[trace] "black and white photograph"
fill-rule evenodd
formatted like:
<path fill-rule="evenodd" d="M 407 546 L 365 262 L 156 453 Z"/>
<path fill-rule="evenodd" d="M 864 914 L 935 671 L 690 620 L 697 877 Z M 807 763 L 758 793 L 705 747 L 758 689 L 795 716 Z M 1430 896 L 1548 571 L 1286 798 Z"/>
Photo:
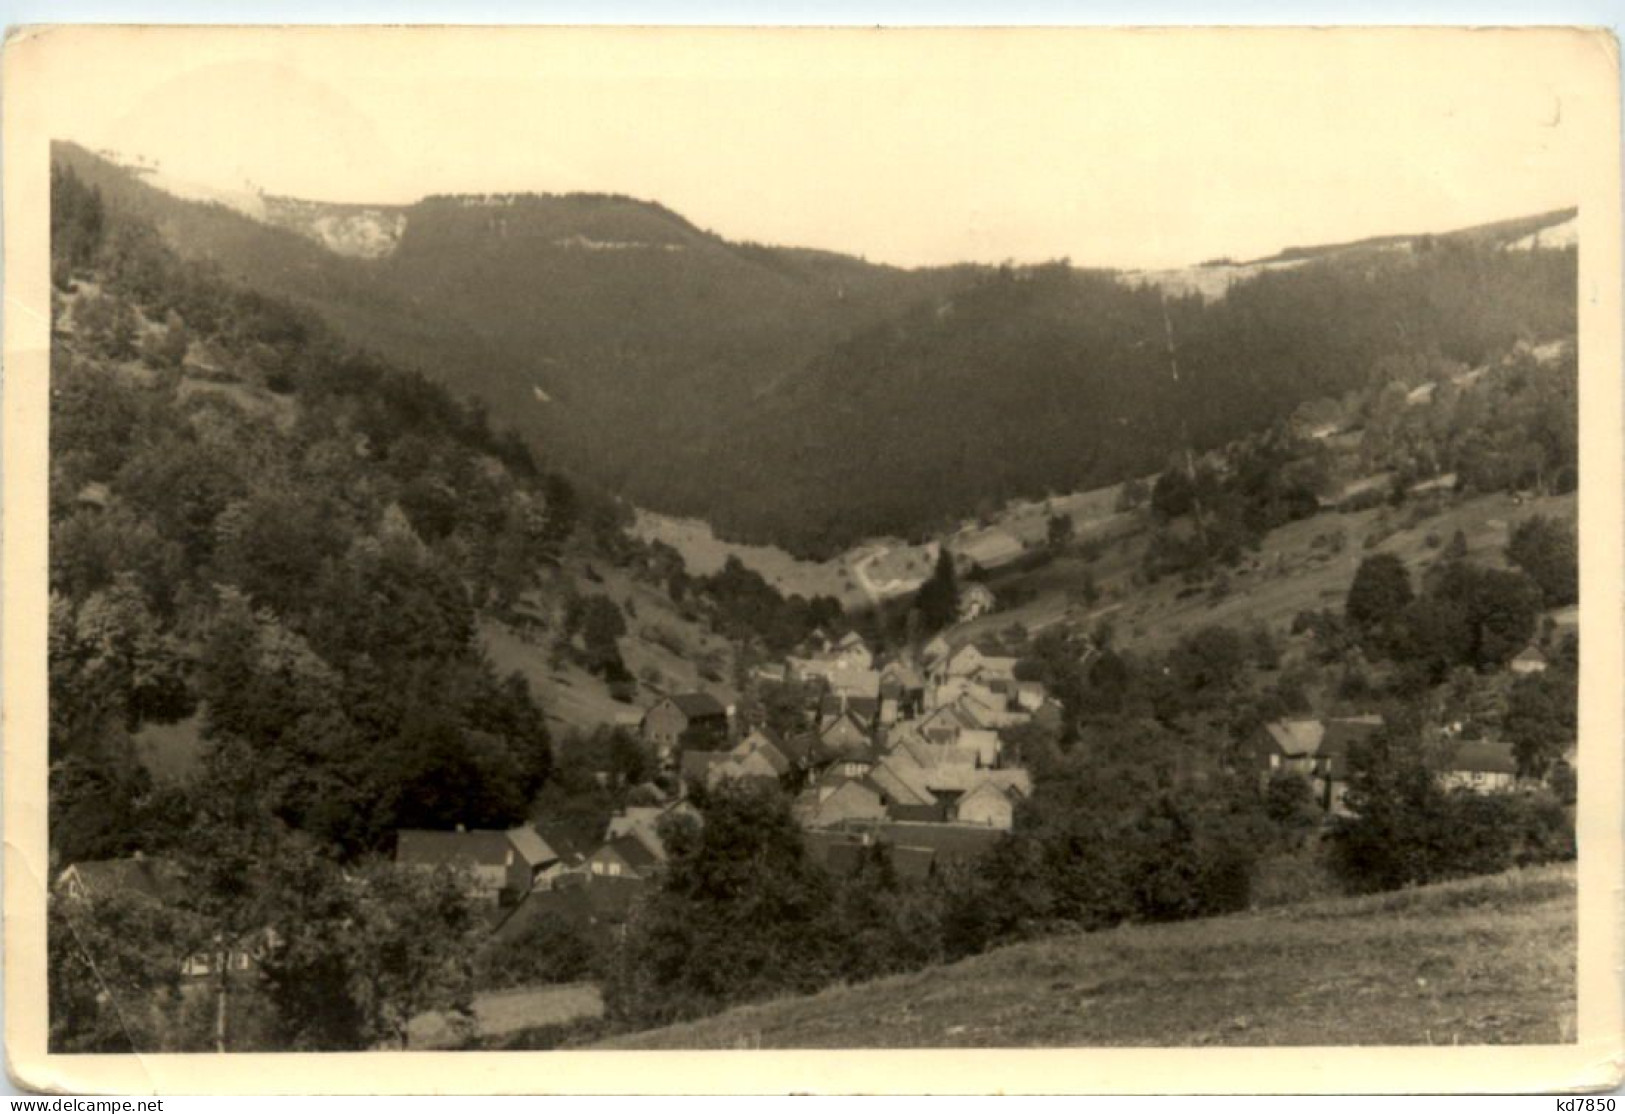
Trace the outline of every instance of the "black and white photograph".
<path fill-rule="evenodd" d="M 1392 1049 L 1559 1057 L 1537 1085 L 1606 1086 L 1619 1049 L 1618 44 L 1589 31 L 833 31 L 829 30 L 43 28 L 8 42 L 7 129 L 32 128 L 37 266 L 32 324 L 8 323 L 8 394 L 33 367 L 33 472 L 8 468 L 6 519 L 30 500 L 40 544 L 8 529 L 7 612 L 36 667 L 8 673 L 8 1021 L 32 1009 L 49 1080 L 95 1059 L 182 1053 L 197 1072 L 239 1053 L 366 1053 L 365 1089 L 388 1091 L 403 1053 L 585 1053 L 720 1050 L 737 1059 L 808 1050 L 1247 1050 Z M 41 926 L 26 960 L 12 918 L 19 899 Z M 1606 964 L 1582 978 L 1582 922 Z M 34 363 L 12 362 L 20 328 L 35 328 Z"/>

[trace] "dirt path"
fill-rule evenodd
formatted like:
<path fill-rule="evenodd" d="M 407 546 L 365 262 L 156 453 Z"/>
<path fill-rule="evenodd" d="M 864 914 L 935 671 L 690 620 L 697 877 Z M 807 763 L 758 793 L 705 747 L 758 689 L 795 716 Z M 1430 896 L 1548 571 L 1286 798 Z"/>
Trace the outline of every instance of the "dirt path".
<path fill-rule="evenodd" d="M 544 1026 L 558 1025 L 577 1020 L 602 1016 L 604 1011 L 602 996 L 596 984 L 578 983 L 517 988 L 475 995 L 473 1005 L 478 1033 L 483 1036 L 498 1036 Z M 451 1030 L 443 1014 L 424 1014 L 413 1020 L 409 1028 L 409 1046 L 417 1049 L 443 1047 L 451 1040 Z"/>

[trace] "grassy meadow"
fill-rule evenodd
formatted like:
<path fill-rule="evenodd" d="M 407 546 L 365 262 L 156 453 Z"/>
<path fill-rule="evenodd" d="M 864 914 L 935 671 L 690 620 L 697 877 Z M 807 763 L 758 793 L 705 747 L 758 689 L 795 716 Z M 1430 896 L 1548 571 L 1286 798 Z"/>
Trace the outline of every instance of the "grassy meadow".
<path fill-rule="evenodd" d="M 1339 898 L 1207 920 L 1123 927 L 1093 934 L 1053 937 L 1007 947 L 952 965 L 738 1009 L 699 1021 L 615 1038 L 606 1047 L 651 1049 L 1152 1046 L 1479 1045 L 1568 1043 L 1576 1038 L 1576 873 L 1572 863 L 1358 898 Z"/>

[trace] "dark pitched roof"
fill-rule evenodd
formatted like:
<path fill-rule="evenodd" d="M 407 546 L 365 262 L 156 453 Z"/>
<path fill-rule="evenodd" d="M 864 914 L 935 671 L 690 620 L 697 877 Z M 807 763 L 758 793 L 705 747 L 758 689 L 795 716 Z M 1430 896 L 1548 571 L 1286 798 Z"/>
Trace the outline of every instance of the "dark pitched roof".
<path fill-rule="evenodd" d="M 1346 754 L 1350 745 L 1364 740 L 1384 726 L 1381 716 L 1371 715 L 1326 720 L 1325 733 L 1320 746 L 1320 754 Z"/>
<path fill-rule="evenodd" d="M 510 842 L 524 861 L 532 867 L 541 866 L 558 860 L 559 855 L 537 831 L 533 825 L 525 824 L 511 829 L 507 832 Z"/>
<path fill-rule="evenodd" d="M 634 834 L 628 833 L 605 844 L 605 849 L 613 852 L 621 858 L 627 865 L 640 872 L 659 863 L 659 859 L 644 842 Z"/>
<path fill-rule="evenodd" d="M 875 847 L 880 848 L 900 880 L 917 881 L 928 876 L 936 859 L 936 852 L 929 848 L 898 845 L 881 840 L 871 843 L 858 833 L 839 829 L 809 829 L 802 834 L 809 859 L 835 874 L 849 875 L 856 871 Z"/>
<path fill-rule="evenodd" d="M 879 714 L 881 701 L 879 697 L 863 696 L 843 696 L 830 692 L 822 697 L 819 704 L 819 714 L 821 718 L 838 718 L 844 715 L 851 715 L 866 731 Z"/>
<path fill-rule="evenodd" d="M 881 702 L 878 697 L 858 696 L 852 696 L 847 699 L 847 709 L 851 713 L 867 723 L 871 723 L 878 717 Z"/>
<path fill-rule="evenodd" d="M 827 765 L 845 761 L 875 764 L 882 758 L 868 738 L 843 746 L 837 745 L 820 737 L 815 743 L 809 759 L 815 765 Z"/>
<path fill-rule="evenodd" d="M 681 693 L 667 697 L 684 715 L 690 718 L 726 715 L 726 707 L 713 696 L 707 693 Z"/>
<path fill-rule="evenodd" d="M 929 804 L 900 804 L 894 802 L 888 805 L 888 813 L 893 820 L 916 822 L 941 822 L 946 819 L 947 811 L 945 805 L 940 802 Z"/>
<path fill-rule="evenodd" d="M 492 830 L 448 831 L 402 829 L 397 834 L 395 862 L 428 866 L 453 866 L 466 865 L 505 866 L 513 849 L 506 832 Z"/>
<path fill-rule="evenodd" d="M 818 742 L 816 735 L 806 733 L 787 736 L 777 744 L 779 750 L 793 763 L 803 763 L 815 752 Z"/>
<path fill-rule="evenodd" d="M 1517 774 L 1517 764 L 1513 748 L 1510 744 L 1479 740 L 1460 743 L 1443 765 L 1450 772 Z"/>
<path fill-rule="evenodd" d="M 599 837 L 607 825 L 607 817 L 595 813 L 577 817 L 538 821 L 533 826 L 550 847 L 567 863 L 579 862 L 592 852 L 599 844 Z"/>
<path fill-rule="evenodd" d="M 758 724 L 747 728 L 740 740 L 739 747 L 749 740 L 754 736 L 760 736 L 769 743 L 778 746 L 783 742 L 780 733 L 765 724 Z"/>
<path fill-rule="evenodd" d="M 520 939 L 540 921 L 550 916 L 578 925 L 613 925 L 626 922 L 636 904 L 648 891 L 648 884 L 639 878 L 595 876 L 573 885 L 529 892 L 494 929 L 493 937 L 500 942 L 509 943 Z"/>
<path fill-rule="evenodd" d="M 1383 721 L 1380 716 L 1366 716 L 1329 720 L 1325 721 L 1325 731 L 1316 754 L 1323 773 L 1335 780 L 1347 779 L 1348 774 L 1349 751 L 1353 745 L 1363 741 L 1383 726 Z"/>
<path fill-rule="evenodd" d="M 95 860 L 72 864 L 62 874 L 72 871 L 76 875 L 88 898 L 101 897 L 117 893 L 145 897 L 162 903 L 176 897 L 181 881 L 181 869 L 169 860 L 137 857 L 109 860 Z"/>
<path fill-rule="evenodd" d="M 979 825 L 964 825 L 941 823 L 890 822 L 875 827 L 876 838 L 901 847 L 928 848 L 940 858 L 975 858 L 990 849 L 1004 835 L 1000 830 Z"/>

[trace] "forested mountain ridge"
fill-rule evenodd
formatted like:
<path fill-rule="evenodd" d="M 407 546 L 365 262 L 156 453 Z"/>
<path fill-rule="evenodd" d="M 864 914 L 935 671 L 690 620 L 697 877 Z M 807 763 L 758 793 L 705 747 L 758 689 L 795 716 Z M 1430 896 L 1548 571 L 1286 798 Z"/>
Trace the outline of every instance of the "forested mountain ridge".
<path fill-rule="evenodd" d="M 752 786 L 688 786 L 701 824 L 667 818 L 666 868 L 623 933 L 539 932 L 503 953 L 447 875 L 392 869 L 380 860 L 398 828 L 502 828 L 528 817 L 604 834 L 609 808 L 664 801 L 677 789 L 610 706 L 592 737 L 555 746 L 534 678 L 504 673 L 532 651 L 486 637 L 494 623 L 623 692 L 664 685 L 666 660 L 622 658 L 634 629 L 669 650 L 674 613 L 734 651 L 692 661 L 706 681 L 737 684 L 743 723 L 784 733 L 822 723 L 824 695 L 787 668 L 813 632 L 847 629 L 834 600 L 783 599 L 738 561 L 696 578 L 672 549 L 627 540 L 623 505 L 569 482 L 442 385 L 357 349 L 316 315 L 181 258 L 145 223 L 62 166 L 52 177 L 51 834 L 54 866 L 162 863 L 188 881 L 173 905 L 52 899 L 52 1047 L 85 1050 L 227 1048 L 226 1022 L 130 1031 L 104 982 L 191 1009 L 181 969 L 201 949 L 256 949 L 257 965 L 235 990 L 221 977 L 207 1018 L 226 1018 L 228 997 L 271 1012 L 230 1021 L 232 1047 L 355 1048 L 404 1043 L 414 1014 L 466 1010 L 475 964 L 506 979 L 603 977 L 611 1025 L 655 1025 L 759 997 L 936 964 L 1028 935 L 1236 911 L 1269 890 L 1270 870 L 1296 868 L 1317 806 L 1305 779 L 1263 787 L 1247 762 L 1259 726 L 1328 692 L 1393 724 L 1353 766 L 1349 798 L 1390 827 L 1332 826 L 1333 863 L 1348 885 L 1380 888 L 1572 855 L 1572 826 L 1559 794 L 1579 647 L 1537 627 L 1541 608 L 1574 605 L 1574 546 L 1565 526 L 1534 515 L 1506 538 L 1507 569 L 1480 567 L 1465 535 L 1416 576 L 1386 550 L 1359 562 L 1343 610 L 1306 611 L 1291 631 L 1201 626 L 1155 649 L 1119 643 L 1098 619 L 996 631 L 1009 682 L 1058 697 L 1045 723 L 1006 724 L 1002 753 L 1031 774 L 1032 793 L 1008 812 L 1009 834 L 976 861 L 905 881 L 880 854 L 843 877 L 819 866 L 790 801 L 804 770 Z M 1395 472 L 1384 500 L 1417 500 L 1414 525 L 1456 497 L 1441 468 L 1472 490 L 1570 491 L 1575 483 L 1573 347 L 1562 344 L 1467 371 L 1441 352 L 1370 365 L 1365 388 L 1299 415 L 1311 432 L 1275 431 L 1165 473 L 1140 496 L 1153 530 L 1129 592 L 1176 575 L 1217 605 L 1267 530 L 1318 513 L 1333 439 L 1362 468 Z M 970 394 L 981 366 L 1014 348 L 1144 362 L 1151 391 L 1166 351 L 1121 344 L 1114 322 L 1195 332 L 1188 301 L 1170 301 L 1061 267 L 991 274 L 970 293 L 853 337 L 854 352 L 817 371 L 860 400 L 876 387 L 857 356 L 872 343 L 889 370 L 919 345 Z M 1488 800 L 1450 791 L 1431 772 L 1433 732 L 1462 703 L 1497 705 L 1478 718 L 1510 736 L 1519 768 L 1552 788 Z M 851 617 L 870 647 L 904 655 L 959 614 L 952 560 L 911 607 Z M 199 720 L 202 766 L 174 783 L 148 777 L 130 743 L 147 724 Z M 1465 360 L 1508 334 L 1445 304 L 1447 351 Z M 1550 667 L 1540 678 L 1503 678 L 1510 656 L 1539 638 Z M 1061 566 L 1074 541 L 1055 516 L 1044 556 Z M 1448 249 L 1431 267 L 1473 275 L 1477 256 Z M 1092 608 L 1102 587 L 1086 567 L 1078 595 Z M 956 365 L 957 335 L 982 346 Z M 1116 306 L 1102 322 L 1078 306 Z"/>
<path fill-rule="evenodd" d="M 553 763 L 549 729 L 524 680 L 497 672 L 476 633 L 484 621 L 524 608 L 575 635 L 596 611 L 590 585 L 543 585 L 548 568 L 611 555 L 624 541 L 613 507 L 539 466 L 523 441 L 493 431 L 480 407 L 455 400 L 443 387 L 346 346 L 321 323 L 172 255 L 147 224 L 103 205 L 70 170 L 53 175 L 53 313 L 51 471 L 51 838 L 57 864 L 162 849 L 197 801 L 148 777 L 131 744 L 144 725 L 200 718 L 206 786 L 257 785 L 243 797 L 344 857 L 385 850 L 397 827 L 512 824 L 525 818 Z M 601 671 L 617 665 L 613 628 L 586 643 Z"/>
<path fill-rule="evenodd" d="M 397 244 L 374 259 L 334 254 L 304 234 L 153 190 L 128 171 L 66 144 L 54 154 L 101 188 L 110 202 L 149 215 L 179 252 L 213 259 L 228 276 L 318 312 L 346 336 L 480 398 L 551 457 L 651 509 L 706 518 L 725 535 L 824 557 L 872 534 L 928 535 L 978 509 L 1013 498 L 1097 486 L 1158 469 L 1175 448 L 1213 448 L 1262 428 L 1307 400 L 1355 390 L 1382 359 L 1435 358 L 1472 364 L 1520 339 L 1538 342 L 1574 332 L 1574 250 L 1505 251 L 1507 244 L 1570 217 L 1565 211 L 1452 233 L 1284 251 L 1277 260 L 1294 264 L 1235 281 L 1223 298 L 1169 297 L 1128 277 L 1056 265 L 899 270 L 829 253 L 731 243 L 654 204 L 604 195 L 438 197 L 389 211 L 405 220 Z"/>

